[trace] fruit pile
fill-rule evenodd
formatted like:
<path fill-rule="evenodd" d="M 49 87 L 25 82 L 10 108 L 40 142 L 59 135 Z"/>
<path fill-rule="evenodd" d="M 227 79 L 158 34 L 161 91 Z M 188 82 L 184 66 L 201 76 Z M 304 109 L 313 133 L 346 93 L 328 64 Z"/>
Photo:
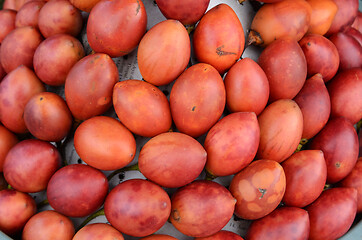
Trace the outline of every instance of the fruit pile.
<path fill-rule="evenodd" d="M 15 239 L 32 240 L 138 239 L 147 240 L 219 240 L 292 239 L 331 240 L 339 238 L 360 221 L 362 209 L 362 21 L 358 0 L 182 0 L 5 0 L 0 11 L 0 231 Z"/>

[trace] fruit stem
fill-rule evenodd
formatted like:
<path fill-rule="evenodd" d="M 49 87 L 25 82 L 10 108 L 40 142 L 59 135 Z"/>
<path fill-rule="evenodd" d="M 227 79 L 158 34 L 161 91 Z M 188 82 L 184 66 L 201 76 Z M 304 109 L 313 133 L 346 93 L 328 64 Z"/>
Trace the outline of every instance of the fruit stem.
<path fill-rule="evenodd" d="M 123 168 L 116 170 L 110 174 L 107 178 L 109 182 L 115 175 L 116 175 L 122 172 L 131 171 L 139 171 L 139 167 L 137 162 L 136 164 L 129 166 L 127 166 Z"/>
<path fill-rule="evenodd" d="M 206 175 L 204 179 L 206 180 L 210 180 L 211 181 L 217 178 L 219 176 L 214 175 L 208 171 L 206 169 Z"/>
<path fill-rule="evenodd" d="M 295 153 L 301 151 L 306 144 L 308 143 L 308 139 L 304 138 L 302 139 L 301 140 L 296 150 L 295 149 Z"/>
<path fill-rule="evenodd" d="M 38 203 L 37 205 L 37 209 L 39 209 L 49 204 L 49 203 L 48 199 L 44 199 L 44 200 Z"/>
<path fill-rule="evenodd" d="M 195 28 L 195 24 L 191 25 L 186 25 L 185 27 L 189 35 L 191 34 L 191 33 Z"/>
<path fill-rule="evenodd" d="M 357 121 L 356 128 L 357 133 L 358 135 L 362 127 L 362 118 L 358 123 Z"/>
<path fill-rule="evenodd" d="M 98 217 L 99 216 L 105 215 L 104 208 L 102 208 L 100 209 L 89 216 L 78 226 L 77 231 L 77 232 L 82 228 L 87 225 L 90 221 Z"/>
<path fill-rule="evenodd" d="M 263 39 L 262 39 L 260 34 L 254 30 L 250 29 L 249 32 L 247 40 L 247 46 L 253 45 L 260 46 L 258 45 L 263 45 L 264 43 Z"/>

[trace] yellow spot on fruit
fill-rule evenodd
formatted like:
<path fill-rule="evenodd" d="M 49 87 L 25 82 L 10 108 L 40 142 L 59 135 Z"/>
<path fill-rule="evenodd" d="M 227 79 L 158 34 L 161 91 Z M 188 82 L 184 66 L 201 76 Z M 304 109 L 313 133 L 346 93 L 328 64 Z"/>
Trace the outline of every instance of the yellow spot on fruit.
<path fill-rule="evenodd" d="M 252 203 L 248 203 L 247 206 L 248 209 L 253 212 L 258 212 L 262 211 L 262 208 L 257 204 L 253 202 Z"/>
<path fill-rule="evenodd" d="M 266 189 L 268 189 L 272 183 L 274 179 L 274 177 L 272 171 L 268 169 L 264 169 L 254 174 L 251 180 L 252 180 L 252 184 L 257 188 Z"/>
<path fill-rule="evenodd" d="M 243 197 L 245 201 L 249 202 L 255 199 L 256 198 L 256 194 L 255 189 L 250 183 L 249 181 L 245 180 L 241 180 L 239 183 L 238 188 L 239 186 L 239 192 L 243 193 Z"/>

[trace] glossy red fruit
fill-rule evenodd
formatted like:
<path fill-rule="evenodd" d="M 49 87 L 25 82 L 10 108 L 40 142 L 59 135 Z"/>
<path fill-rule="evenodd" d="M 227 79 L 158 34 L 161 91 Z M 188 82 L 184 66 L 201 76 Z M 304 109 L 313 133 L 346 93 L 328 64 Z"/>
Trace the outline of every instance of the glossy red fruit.
<path fill-rule="evenodd" d="M 77 231 L 72 240 L 94 240 L 103 239 L 108 240 L 106 239 L 113 240 L 124 240 L 124 238 L 121 232 L 120 232 L 109 224 L 103 223 L 92 223 L 83 227 Z"/>
<path fill-rule="evenodd" d="M 269 83 L 266 75 L 262 68 L 254 61 L 249 58 L 243 58 L 232 66 L 226 74 L 224 80 L 225 87 L 226 91 L 226 102 L 228 109 L 232 112 L 255 112 L 256 116 L 260 114 L 267 104 L 269 96 Z"/>
<path fill-rule="evenodd" d="M 189 68 L 179 76 L 172 87 L 170 95 L 170 100 L 171 114 L 174 122 L 178 130 L 193 137 L 197 137 L 206 133 L 218 120 L 221 116 L 224 110 L 226 101 L 226 93 L 223 81 L 217 70 L 209 64 L 202 63 L 198 63 Z"/>
<path fill-rule="evenodd" d="M 3 9 L 12 9 L 18 11 L 26 2 L 31 1 L 33 0 L 5 0 L 3 3 Z"/>
<path fill-rule="evenodd" d="M 56 94 L 51 92 L 43 92 L 35 95 L 31 98 L 29 100 L 25 106 L 24 111 L 24 116 L 23 116 L 25 124 L 30 133 L 38 139 L 51 142 L 56 142 L 60 141 L 67 136 L 72 126 L 73 121 L 71 113 L 66 103 L 63 98 Z"/>
<path fill-rule="evenodd" d="M 222 3 L 207 11 L 196 27 L 193 37 L 193 44 L 195 55 L 198 61 L 210 64 L 218 70 L 220 74 L 225 73 L 240 57 L 244 49 L 245 42 L 245 38 L 242 24 L 233 9 L 226 4 Z"/>
<path fill-rule="evenodd" d="M 165 94 L 160 89 L 149 83 L 144 81 L 130 79 L 119 82 L 113 87 L 113 105 L 116 113 L 120 121 L 132 132 L 138 135 L 148 137 L 152 137 L 170 130 L 172 122 L 171 112 L 168 100 Z"/>
<path fill-rule="evenodd" d="M 220 230 L 220 231 L 210 236 L 206 237 L 193 238 L 195 239 L 193 240 L 243 240 L 243 238 L 239 235 L 233 232 L 226 230 Z"/>
<path fill-rule="evenodd" d="M 1 81 L 0 86 L 0 119 L 4 126 L 8 128 L 11 131 L 17 133 L 25 133 L 28 131 L 25 124 L 23 117 L 25 106 L 31 97 L 46 90 L 43 84 L 37 77 L 34 72 L 25 66 L 20 66 L 12 71 Z"/>
<path fill-rule="evenodd" d="M 67 217 L 53 210 L 46 210 L 36 214 L 31 217 L 25 225 L 22 234 L 22 240 L 32 240 L 36 239 L 41 240 L 46 240 L 50 239 L 57 240 L 72 240 L 75 233 L 74 223 Z"/>
<path fill-rule="evenodd" d="M 286 189 L 282 201 L 288 206 L 298 207 L 302 208 L 310 204 L 319 197 L 323 190 L 326 182 L 327 174 L 327 168 L 323 152 L 319 150 L 302 150 L 302 151 L 295 153 L 281 164 L 286 176 Z"/>
<path fill-rule="evenodd" d="M 147 25 L 147 14 L 143 2 L 138 0 L 117 0 L 113 1 L 107 0 L 105 1 L 99 1 L 99 3 L 94 6 L 90 12 L 87 24 L 87 37 L 90 47 L 96 52 L 108 54 L 112 57 L 119 57 L 127 54 L 136 48 L 145 33 Z"/>
<path fill-rule="evenodd" d="M 258 116 L 258 120 L 260 129 L 260 139 L 258 151 L 256 155 L 258 159 L 265 159 L 274 160 L 280 163 L 293 154 L 300 142 L 303 130 L 303 116 L 299 107 L 295 101 L 287 99 L 280 99 L 267 106 L 262 113 Z"/>
<path fill-rule="evenodd" d="M 36 204 L 33 198 L 29 194 L 14 190 L 15 189 L 8 189 L 0 191 L 0 230 L 4 233 L 10 236 L 14 235 L 21 232 L 26 223 L 36 212 Z"/>
<path fill-rule="evenodd" d="M 298 42 L 292 39 L 280 39 L 275 41 L 263 50 L 258 59 L 258 63 L 264 71 L 269 81 L 270 90 L 269 101 L 274 101 L 280 99 L 293 99 L 304 85 L 307 75 L 307 62 L 303 51 Z"/>
<path fill-rule="evenodd" d="M 160 134 L 150 139 L 142 148 L 139 154 L 138 161 L 138 165 L 141 172 L 146 178 L 164 187 L 173 188 L 181 187 L 195 180 L 201 173 L 205 166 L 207 153 L 200 143 L 193 138 L 185 134 L 176 132 L 169 132 Z"/>
<path fill-rule="evenodd" d="M 142 237 L 150 235 L 160 229 L 166 222 L 170 214 L 171 206 L 171 201 L 166 191 L 156 184 L 147 180 L 139 179 L 130 179 L 118 184 L 107 196 L 104 206 L 105 215 L 110 224 L 121 232 L 131 236 Z"/>
<path fill-rule="evenodd" d="M 330 116 L 331 108 L 331 103 L 329 94 L 321 74 L 317 74 L 306 80 L 304 86 L 293 100 L 296 102 L 301 110 L 303 118 L 303 129 L 302 138 L 306 139 L 310 139 L 314 136 L 324 127 L 328 120 Z"/>
<path fill-rule="evenodd" d="M 134 137 L 131 132 L 116 119 L 106 116 L 96 116 L 82 122 L 76 130 L 74 136 L 74 146 L 76 151 L 82 160 L 91 166 L 101 170 L 114 170 L 122 168 L 132 161 L 136 153 L 136 142 Z"/>
<path fill-rule="evenodd" d="M 223 118 L 212 127 L 207 134 L 204 142 L 204 146 L 207 153 L 207 160 L 205 168 L 212 176 L 225 176 L 235 174 L 248 165 L 254 159 L 259 145 L 260 133 L 259 124 L 255 112 L 236 112 L 228 115 Z"/>
<path fill-rule="evenodd" d="M 322 150 L 323 151 L 327 166 L 327 183 L 335 183 L 341 180 L 345 177 L 351 172 L 357 161 L 359 148 L 358 143 L 358 137 L 355 129 L 351 123 L 346 119 L 342 117 L 336 117 L 330 119 L 326 125 L 312 140 L 310 144 L 310 148 L 313 149 Z"/>
<path fill-rule="evenodd" d="M 17 12 L 17 11 L 10 9 L 3 9 L 1 10 L 0 11 L 0 44 L 1 44 L 4 38 L 14 29 L 15 29 L 15 23 Z"/>
<path fill-rule="evenodd" d="M 19 141 L 16 135 L 10 131 L 5 127 L 2 125 L 0 125 L 0 172 L 3 172 L 3 166 L 6 156 L 12 147 L 16 145 L 18 142 Z"/>
<path fill-rule="evenodd" d="M 251 240 L 263 239 L 278 240 L 287 240 L 291 239 L 298 240 L 304 240 L 308 238 L 310 226 L 309 217 L 307 211 L 303 209 L 295 207 L 282 207 L 275 210 L 266 216 L 260 219 L 253 221 L 248 230 L 247 234 L 246 239 Z"/>
<path fill-rule="evenodd" d="M 197 180 L 177 190 L 173 195 L 171 199 L 172 204 L 170 220 L 174 227 L 183 234 L 194 237 L 205 237 L 213 234 L 221 230 L 231 218 L 233 214 L 235 206 L 235 200 L 229 191 L 223 186 L 215 182 L 207 180 Z M 219 206 L 216 209 L 215 206 Z"/>
<path fill-rule="evenodd" d="M 362 117 L 362 98 L 361 94 L 362 84 L 362 72 L 361 68 L 356 68 L 344 71 L 337 74 L 333 79 L 327 86 L 331 101 L 331 116 L 341 116 L 346 118 L 350 120 L 352 124 L 357 123 Z"/>
<path fill-rule="evenodd" d="M 118 82 L 119 78 L 117 66 L 114 62 L 108 55 L 101 53 L 96 53 L 85 57 L 76 63 L 68 73 L 65 84 L 65 98 L 69 108 L 75 118 L 79 120 L 85 120 L 94 116 L 103 114 L 105 112 L 111 107 L 113 90 L 114 85 Z"/>
<path fill-rule="evenodd" d="M 47 189 L 47 198 L 51 207 L 58 212 L 69 217 L 84 217 L 94 212 L 103 204 L 104 200 L 107 195 L 109 186 L 106 176 L 100 171 L 87 165 L 81 164 L 72 164 L 61 168 L 53 175 L 48 184 Z"/>
<path fill-rule="evenodd" d="M 62 33 L 67 34 L 74 36 L 78 36 L 81 30 L 83 25 L 83 21 L 82 16 L 80 11 L 75 7 L 67 0 L 58 0 L 56 1 L 47 1 L 41 9 L 39 13 L 38 20 L 38 26 L 41 33 L 45 38 L 47 38 L 53 35 Z"/>
<path fill-rule="evenodd" d="M 38 18 L 40 11 L 40 10 L 44 5 L 47 1 L 39 0 L 34 0 L 27 2 L 21 7 L 17 13 L 15 21 L 15 27 L 31 26 L 35 28 L 38 28 Z"/>
<path fill-rule="evenodd" d="M 187 0 L 182 1 L 174 0 L 156 0 L 156 4 L 164 16 L 168 19 L 172 19 L 179 20 L 182 24 L 187 25 L 192 25 L 199 21 L 206 11 L 209 5 L 210 0 L 203 0 L 199 1 Z"/>
<path fill-rule="evenodd" d="M 16 28 L 7 35 L 3 40 L 0 47 L 1 49 L 0 61 L 5 71 L 8 73 L 16 68 L 21 65 L 24 65 L 31 69 L 33 68 L 33 57 L 36 50 L 39 45 L 44 39 L 36 28 L 28 26 L 24 27 Z"/>
<path fill-rule="evenodd" d="M 308 212 L 310 221 L 310 228 L 309 239 L 314 240 L 330 240 L 337 239 L 346 233 L 351 226 L 356 215 L 357 207 L 357 190 L 353 188 L 330 188 L 332 189 L 325 190 L 318 199 L 306 208 Z"/>
<path fill-rule="evenodd" d="M 351 27 L 347 27 L 344 31 L 344 33 L 346 33 L 348 35 L 352 36 L 354 38 L 362 45 L 362 32 L 361 32 L 355 28 L 350 26 Z"/>
<path fill-rule="evenodd" d="M 330 27 L 337 12 L 338 8 L 334 0 L 307 0 L 308 3 L 311 7 L 312 8 L 310 25 L 308 30 L 307 33 L 317 34 L 322 35 L 326 34 Z"/>
<path fill-rule="evenodd" d="M 99 2 L 101 1 L 99 0 L 69 0 L 75 7 L 81 10 L 86 12 L 90 12 L 93 7 Z"/>
<path fill-rule="evenodd" d="M 176 79 L 185 69 L 189 63 L 191 51 L 190 41 L 188 33 L 185 27 L 177 20 L 164 20 L 152 27 L 144 36 L 140 42 L 137 53 L 138 66 L 141 74 L 145 81 L 157 86 L 165 85 L 170 83 Z"/>
<path fill-rule="evenodd" d="M 275 161 L 262 159 L 253 162 L 233 177 L 229 187 L 230 191 L 237 201 L 235 209 L 235 214 L 244 219 L 253 220 L 261 218 L 267 215 L 277 208 L 277 207 L 281 201 L 285 191 L 286 185 L 286 180 L 284 171 L 280 164 Z"/>

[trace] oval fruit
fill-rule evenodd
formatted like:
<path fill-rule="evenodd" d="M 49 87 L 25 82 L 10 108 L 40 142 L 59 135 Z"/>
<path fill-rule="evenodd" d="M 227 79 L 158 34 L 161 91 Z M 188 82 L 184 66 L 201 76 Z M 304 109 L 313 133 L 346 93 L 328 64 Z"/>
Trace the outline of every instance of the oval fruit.
<path fill-rule="evenodd" d="M 160 22 L 152 27 L 143 37 L 139 44 L 137 54 L 138 66 L 141 74 L 145 81 L 157 86 L 165 85 L 170 83 L 176 79 L 186 68 L 190 59 L 191 49 L 189 36 L 185 27 L 177 20 L 166 20 Z"/>
<path fill-rule="evenodd" d="M 286 188 L 286 180 L 284 171 L 280 164 L 275 161 L 262 159 L 253 162 L 233 177 L 229 187 L 231 193 L 237 201 L 235 209 L 235 214 L 244 219 L 253 220 L 261 218 L 272 212 L 278 206 L 282 199 Z"/>
<path fill-rule="evenodd" d="M 195 29 L 192 41 L 196 58 L 199 62 L 208 63 L 217 69 L 221 75 L 224 73 L 240 58 L 244 48 L 245 42 L 244 31 L 241 23 L 238 17 L 232 8 L 226 4 L 222 3 L 207 11 L 198 24 Z"/>
<path fill-rule="evenodd" d="M 237 234 L 233 232 L 226 230 L 220 230 L 220 231 L 214 234 L 207 237 L 204 237 L 194 238 L 194 240 L 243 240 L 243 238 Z"/>
<path fill-rule="evenodd" d="M 10 9 L 5 9 L 5 8 L 0 10 L 0 44 L 1 44 L 4 38 L 16 27 L 15 24 L 16 19 L 17 11 Z"/>
<path fill-rule="evenodd" d="M 142 240 L 178 240 L 178 239 L 168 235 L 160 234 L 152 234 L 152 235 L 139 239 Z"/>
<path fill-rule="evenodd" d="M 74 146 L 77 153 L 84 162 L 93 167 L 102 170 L 114 170 L 122 168 L 132 161 L 136 153 L 136 142 L 134 137 L 131 132 L 116 119 L 106 116 L 96 116 L 82 122 L 76 130 L 74 136 Z"/>
<path fill-rule="evenodd" d="M 3 172 L 3 165 L 6 157 L 11 148 L 15 146 L 18 142 L 19 141 L 16 135 L 10 131 L 5 127 L 2 125 L 0 125 L 0 172 Z"/>
<path fill-rule="evenodd" d="M 219 73 L 215 68 L 208 64 L 202 63 L 198 63 L 189 68 L 179 76 L 172 87 L 170 95 L 170 102 L 171 114 L 174 122 L 179 131 L 194 137 L 198 137 L 205 133 L 216 123 L 223 113 L 226 101 L 226 95 L 224 83 Z"/>
<path fill-rule="evenodd" d="M 333 21 L 338 10 L 338 7 L 334 1 L 335 0 L 307 0 L 308 4 L 310 5 L 312 10 L 311 15 L 311 19 L 309 28 L 307 32 L 308 33 L 323 35 L 326 34 L 330 27 Z"/>
<path fill-rule="evenodd" d="M 158 88 L 147 82 L 138 80 L 131 79 L 118 82 L 113 89 L 113 105 L 116 113 L 120 121 L 132 132 L 138 135 L 148 137 L 152 137 L 170 130 L 172 122 L 171 112 L 168 100 L 165 94 Z"/>
<path fill-rule="evenodd" d="M 81 10 L 86 12 L 90 12 L 93 7 L 99 2 L 101 1 L 99 0 L 69 0 L 72 4 L 73 5 L 77 8 Z"/>
<path fill-rule="evenodd" d="M 205 237 L 213 234 L 221 230 L 231 218 L 233 214 L 235 205 L 235 200 L 229 191 L 223 186 L 215 182 L 207 180 L 197 180 L 179 189 L 172 195 L 171 202 L 171 210 L 170 221 L 177 230 L 186 235 L 194 237 Z M 219 206 L 216 209 L 215 206 Z"/>
<path fill-rule="evenodd" d="M 226 91 L 226 102 L 228 109 L 232 112 L 255 112 L 256 116 L 260 114 L 267 104 L 269 96 L 269 83 L 266 75 L 262 68 L 254 61 L 249 58 L 243 58 L 232 66 L 226 74 L 224 80 L 225 87 Z"/>
<path fill-rule="evenodd" d="M 170 214 L 171 206 L 171 201 L 166 191 L 156 184 L 146 180 L 140 179 L 130 179 L 119 184 L 114 188 L 111 191 L 106 198 L 104 206 L 105 215 L 110 224 L 121 232 L 131 236 L 142 237 L 150 235 L 160 229 L 166 222 Z"/>
<path fill-rule="evenodd" d="M 293 154 L 300 142 L 303 130 L 303 118 L 301 110 L 295 101 L 287 99 L 281 99 L 269 104 L 258 117 L 260 129 L 260 142 L 256 158 L 274 160 L 280 163 Z"/>
<path fill-rule="evenodd" d="M 101 222 L 103 223 L 92 223 L 85 226 L 78 230 L 77 232 L 72 239 L 73 240 L 96 240 L 100 239 L 109 240 L 124 240 L 122 233 L 121 233 L 109 224 L 108 224 Z"/>
<path fill-rule="evenodd" d="M 147 14 L 143 2 L 138 0 L 116 0 L 114 1 L 99 1 L 99 3 L 94 6 L 90 12 L 87 22 L 87 37 L 90 47 L 96 52 L 107 54 L 112 57 L 118 57 L 126 55 L 136 48 L 145 33 L 147 24 Z"/>
<path fill-rule="evenodd" d="M 226 116 L 216 123 L 209 131 L 204 142 L 204 146 L 207 153 L 207 160 L 205 168 L 207 172 L 214 176 L 225 176 L 235 174 L 248 165 L 254 159 L 259 145 L 260 131 L 258 121 L 255 112 L 235 112 L 237 113 L 232 113 Z"/>
<path fill-rule="evenodd" d="M 114 85 L 118 82 L 119 78 L 117 66 L 114 62 L 107 54 L 97 53 L 85 57 L 80 60 L 72 67 L 67 76 L 65 83 L 65 98 L 69 108 L 75 118 L 79 120 L 85 120 L 91 117 L 102 114 L 110 108 L 112 104 L 112 94 Z"/>
<path fill-rule="evenodd" d="M 15 21 L 15 27 L 31 26 L 35 28 L 38 28 L 38 18 L 40 10 L 44 5 L 47 1 L 39 0 L 34 0 L 26 2 L 22 7 L 21 7 L 17 13 Z"/>

